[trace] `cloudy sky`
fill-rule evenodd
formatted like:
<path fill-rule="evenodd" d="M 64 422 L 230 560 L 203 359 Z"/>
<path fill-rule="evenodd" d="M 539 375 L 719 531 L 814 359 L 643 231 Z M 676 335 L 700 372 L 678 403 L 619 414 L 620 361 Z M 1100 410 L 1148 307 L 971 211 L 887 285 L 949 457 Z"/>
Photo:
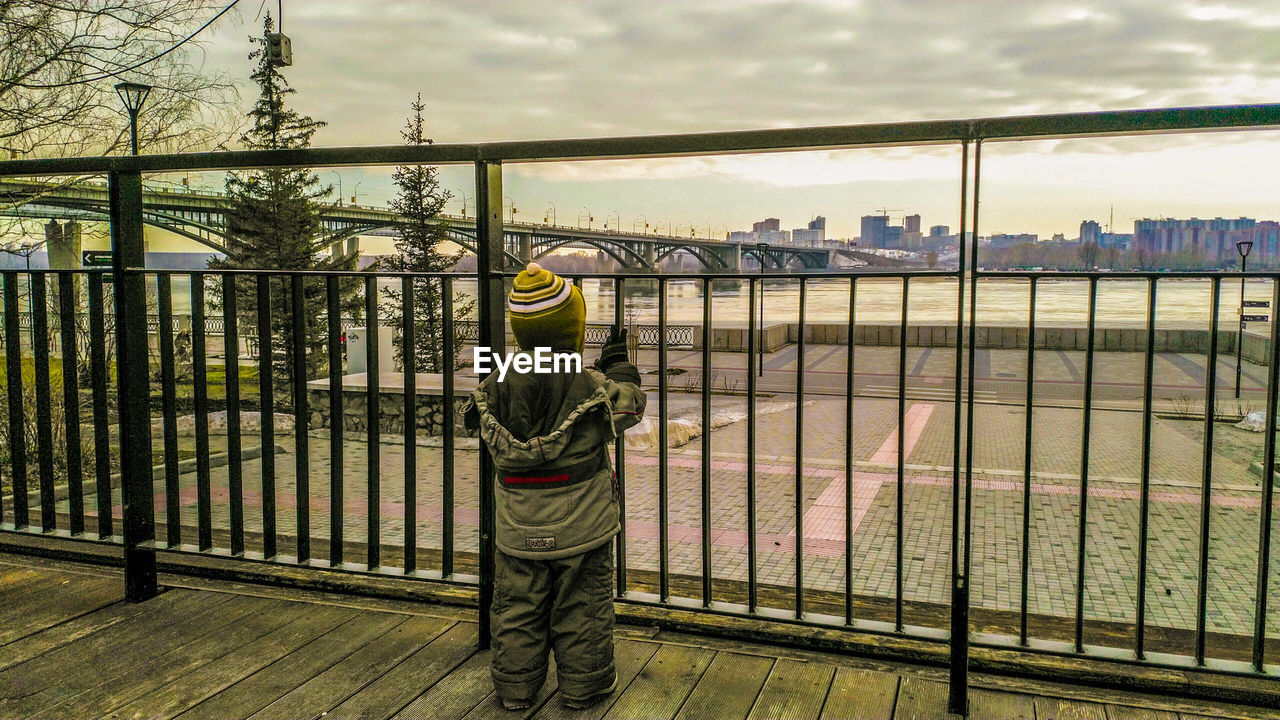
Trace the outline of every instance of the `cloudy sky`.
<path fill-rule="evenodd" d="M 1280 6 L 1273 2 L 1201 3 L 1175 0 L 1091 2 L 855 0 L 685 0 L 429 1 L 283 0 L 283 30 L 293 41 L 294 66 L 286 71 L 298 110 L 330 124 L 314 138 L 317 145 L 394 144 L 414 93 L 423 93 L 431 136 L 442 142 L 648 134 L 1155 107 L 1280 101 Z M 507 168 L 506 188 L 522 219 L 541 219 L 554 211 L 559 224 L 593 221 L 629 229 L 646 223 L 720 237 L 766 216 L 780 217 L 784 228 L 800 227 L 817 213 L 829 217 L 829 236 L 856 236 L 859 217 L 883 207 L 893 216 L 919 211 L 925 225 L 957 225 L 959 149 L 936 147 L 687 159 L 520 165 Z M 1079 220 L 1115 218 L 1116 231 L 1131 230 L 1134 216 L 1241 216 L 1280 219 L 1274 172 L 1280 156 L 1280 131 L 1147 138 L 992 144 L 984 152 L 983 231 L 1078 234 Z M 251 0 L 206 34 L 205 63 L 244 78 L 250 70 L 248 36 L 258 28 L 259 3 Z M 341 171 L 347 200 L 358 182 L 359 203 L 383 203 L 391 194 L 385 172 Z M 472 191 L 469 169 L 445 169 L 444 184 L 455 190 L 454 212 Z M 245 105 L 257 90 L 244 84 Z"/>

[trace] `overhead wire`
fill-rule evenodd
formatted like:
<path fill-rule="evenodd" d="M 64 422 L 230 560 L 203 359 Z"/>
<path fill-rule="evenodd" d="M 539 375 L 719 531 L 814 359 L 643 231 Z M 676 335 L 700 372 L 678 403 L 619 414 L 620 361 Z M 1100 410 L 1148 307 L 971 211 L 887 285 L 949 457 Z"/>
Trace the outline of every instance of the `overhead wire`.
<path fill-rule="evenodd" d="M 178 49 L 201 33 L 234 7 L 241 0 L 232 0 L 227 6 L 185 38 L 161 52 L 147 59 L 141 61 L 133 65 L 96 76 L 63 83 L 47 84 L 13 83 L 9 86 L 36 90 L 61 88 L 94 82 L 117 76 L 123 73 L 129 72 L 159 59 Z"/>

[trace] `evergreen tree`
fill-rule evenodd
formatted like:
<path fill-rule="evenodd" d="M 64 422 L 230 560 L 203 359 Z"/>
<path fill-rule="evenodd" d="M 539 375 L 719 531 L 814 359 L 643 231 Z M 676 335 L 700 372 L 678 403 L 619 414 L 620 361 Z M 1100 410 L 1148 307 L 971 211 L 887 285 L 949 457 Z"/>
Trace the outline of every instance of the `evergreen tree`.
<path fill-rule="evenodd" d="M 449 271 L 457 262 L 462 253 L 445 253 L 439 248 L 448 239 L 446 227 L 437 217 L 452 194 L 439 187 L 436 167 L 416 165 L 398 167 L 392 177 L 399 191 L 389 205 L 401 218 L 397 225 L 400 236 L 396 243 L 398 254 L 381 260 L 380 268 L 396 272 L 442 273 Z M 443 281 L 438 279 L 414 278 L 413 283 L 415 369 L 420 372 L 442 372 L 444 365 Z M 411 106 L 411 113 L 401 134 L 407 145 L 431 144 L 432 140 L 425 135 L 423 112 L 425 108 L 420 92 Z M 384 318 L 398 329 L 402 326 L 402 295 L 399 288 L 387 291 L 391 301 L 383 309 Z M 453 307 L 454 319 L 464 319 L 470 315 L 473 303 L 455 293 Z M 463 335 L 455 323 L 452 364 L 456 369 L 458 355 L 463 343 Z M 403 337 L 397 337 L 395 344 L 395 361 L 403 367 L 404 349 Z"/>
<path fill-rule="evenodd" d="M 330 243 L 321 224 L 321 199 L 333 191 L 308 169 L 269 168 L 228 174 L 225 184 L 228 200 L 225 257 L 209 261 L 210 269 L 331 270 L 355 270 L 357 255 L 323 255 Z M 260 88 L 259 96 L 249 114 L 251 125 L 239 140 L 246 149 L 298 149 L 308 147 L 315 132 L 326 124 L 301 115 L 284 103 L 294 91 L 270 59 L 267 49 L 274 22 L 268 13 L 260 37 L 250 39 L 258 46 L 247 56 L 258 63 L 251 77 Z M 292 375 L 293 298 L 289 280 L 273 279 L 270 284 L 272 338 L 269 343 L 260 339 L 259 352 L 272 352 L 274 372 L 281 400 L 289 399 Z M 322 281 L 310 279 L 304 282 L 304 296 L 301 310 L 307 353 L 308 377 L 314 377 L 326 363 L 327 320 L 320 312 L 326 305 L 326 289 Z M 256 333 L 257 303 L 255 279 L 239 277 L 235 286 L 241 333 Z M 344 314 L 358 313 L 361 304 L 355 294 L 359 281 L 347 280 L 342 283 L 341 303 Z M 211 287 L 214 305 L 220 305 L 221 284 Z"/>

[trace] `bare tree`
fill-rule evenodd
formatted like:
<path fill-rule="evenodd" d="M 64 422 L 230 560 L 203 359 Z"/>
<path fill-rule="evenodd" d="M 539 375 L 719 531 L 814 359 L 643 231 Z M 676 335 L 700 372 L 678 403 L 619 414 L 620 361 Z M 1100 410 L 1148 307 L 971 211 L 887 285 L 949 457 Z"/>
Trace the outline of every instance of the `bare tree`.
<path fill-rule="evenodd" d="M 0 121 L 0 146 L 4 160 L 14 153 L 30 156 L 69 156 L 113 153 L 129 146 L 128 117 L 113 87 L 123 79 L 154 86 L 139 122 L 139 144 L 150 151 L 178 151 L 217 146 L 232 134 L 237 98 L 233 83 L 226 75 L 205 72 L 192 51 L 199 48 L 200 37 L 186 39 L 226 8 L 224 0 L 0 0 Z"/>

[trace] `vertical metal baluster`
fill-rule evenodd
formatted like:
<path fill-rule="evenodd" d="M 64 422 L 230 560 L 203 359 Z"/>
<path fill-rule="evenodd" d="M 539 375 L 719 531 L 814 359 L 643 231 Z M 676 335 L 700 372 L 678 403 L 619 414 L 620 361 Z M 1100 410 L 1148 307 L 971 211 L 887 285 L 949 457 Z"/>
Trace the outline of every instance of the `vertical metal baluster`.
<path fill-rule="evenodd" d="M 366 349 L 367 469 L 367 529 L 366 533 L 367 567 L 371 570 L 380 566 L 380 396 L 378 338 L 378 303 L 377 276 L 370 276 L 365 279 L 365 345 Z"/>
<path fill-rule="evenodd" d="M 660 600 L 664 602 L 669 600 L 670 592 L 669 571 L 669 484 L 668 456 L 667 399 L 668 386 L 667 367 L 667 290 L 665 278 L 659 278 L 658 317 L 659 334 L 658 349 L 659 392 L 658 403 L 659 441 L 658 485 L 659 503 L 659 566 Z"/>
<path fill-rule="evenodd" d="M 844 453 L 845 457 L 844 469 L 845 477 L 845 593 L 845 624 L 853 625 L 853 523 L 852 518 L 854 469 L 853 452 L 855 372 L 856 292 L 857 279 L 850 277 L 848 309 L 846 374 L 845 441 Z"/>
<path fill-rule="evenodd" d="M 90 333 L 91 392 L 93 408 L 96 492 L 97 497 L 98 533 L 101 538 L 111 537 L 112 533 L 111 462 L 107 408 L 107 377 L 103 275 L 97 272 L 89 274 L 88 302 Z"/>
<path fill-rule="evenodd" d="M 45 273 L 38 272 L 30 274 L 31 286 L 30 305 L 32 312 L 32 341 L 36 403 L 37 455 L 40 480 L 41 527 L 43 532 L 51 532 L 56 529 L 56 508 L 53 460 L 52 417 L 50 390 L 48 314 L 47 293 L 47 279 Z"/>
<path fill-rule="evenodd" d="M 454 573 L 454 556 L 455 534 L 454 522 L 455 474 L 455 458 L 454 439 L 455 427 L 453 394 L 455 377 L 454 359 L 454 328 L 452 279 L 443 278 L 442 306 L 444 317 L 444 351 L 442 361 L 443 383 L 443 395 L 447 400 L 444 404 L 443 465 L 442 562 L 442 575 L 447 578 Z"/>
<path fill-rule="evenodd" d="M 1217 373 L 1217 359 L 1220 295 L 1220 277 L 1213 277 L 1211 281 L 1212 287 L 1210 335 L 1208 352 L 1206 358 L 1206 383 L 1202 478 L 1201 515 L 1200 522 L 1200 543 L 1198 561 L 1197 609 L 1195 639 L 1195 662 L 1202 667 L 1205 663 L 1206 627 L 1211 506 L 1212 494 L 1212 465 Z"/>
<path fill-rule="evenodd" d="M 617 559 L 616 592 L 618 597 L 625 597 L 627 585 L 627 540 L 625 440 L 621 433 L 615 440 L 615 468 L 619 509 L 620 530 L 617 536 Z M 625 287 L 623 278 L 619 277 L 614 281 L 615 299 L 615 324 L 621 327 L 625 327 Z"/>
<path fill-rule="evenodd" d="M 756 539 L 756 441 L 756 361 L 757 349 L 756 304 L 757 282 L 755 278 L 750 278 L 749 284 L 748 331 L 746 348 L 747 352 L 747 468 L 746 472 L 747 492 L 748 605 L 748 612 L 756 612 L 758 591 L 756 573 L 757 556 Z M 660 343 L 662 363 L 660 369 L 665 379 L 665 318 L 662 319 L 664 331 L 659 335 L 664 339 Z M 665 476 L 666 455 L 659 460 Z M 665 451 L 665 414 L 663 418 L 663 438 Z M 665 312 L 665 293 L 660 308 Z M 665 412 L 665 386 L 662 393 Z M 665 509 L 665 491 L 663 495 Z"/>
<path fill-rule="evenodd" d="M 903 629 L 903 603 L 905 524 L 905 416 L 906 402 L 905 395 L 906 373 L 906 338 L 908 318 L 909 286 L 909 277 L 903 276 L 902 281 L 901 315 L 899 331 L 898 405 L 897 410 L 898 419 L 897 438 L 897 481 L 895 545 L 896 550 L 895 597 L 895 627 L 900 633 Z"/>
<path fill-rule="evenodd" d="M 164 458 L 165 471 L 166 542 L 169 547 L 178 547 L 181 543 L 179 464 L 176 420 L 176 389 L 171 277 L 168 273 L 157 273 L 159 353 L 160 351 Z"/>
<path fill-rule="evenodd" d="M 403 545 L 404 551 L 403 568 L 406 575 L 411 574 L 417 570 L 416 545 L 416 501 L 417 497 L 416 486 L 416 427 L 417 419 L 416 396 L 416 351 L 414 285 L 412 276 L 403 276 L 400 283 L 401 303 L 401 348 L 403 379 L 403 393 L 404 487 L 403 507 L 404 537 Z M 446 391 L 443 395 L 444 406 L 452 406 L 451 393 Z"/>
<path fill-rule="evenodd" d="M 711 384 L 712 380 L 711 361 L 712 284 L 710 279 L 704 277 L 703 281 L 702 376 L 701 401 L 702 423 L 701 486 L 700 491 L 701 507 L 702 607 L 710 607 L 712 600 L 712 570 L 710 546 L 711 528 Z"/>
<path fill-rule="evenodd" d="M 14 525 L 17 530 L 29 526 L 29 510 L 28 505 L 26 424 L 23 400 L 24 396 L 22 376 L 18 283 L 18 273 L 6 272 L 4 276 L 4 299 L 7 393 L 9 421 L 9 437 L 17 440 L 11 443 L 9 450 L 12 474 Z M 106 502 L 107 526 L 109 535 L 111 506 L 109 485 Z M 106 430 L 94 439 L 96 443 L 106 445 Z M 100 497 L 99 507 L 104 505 Z"/>
<path fill-rule="evenodd" d="M 224 329 L 224 381 L 227 425 L 227 468 L 230 516 L 230 549 L 233 556 L 243 555 L 244 550 L 242 459 L 242 449 L 240 425 L 239 345 L 237 302 L 237 281 L 233 274 L 223 274 L 221 278 Z"/>
<path fill-rule="evenodd" d="M 503 232 L 501 213 L 503 199 L 501 162 L 479 160 L 475 162 L 476 198 L 476 224 L 478 327 L 477 345 L 505 350 L 506 325 L 505 286 L 502 274 Z M 480 649 L 489 649 L 491 638 L 491 612 L 494 593 L 494 580 L 496 545 L 495 493 L 496 467 L 488 450 L 483 447 L 479 453 L 479 568 L 480 572 L 478 632 Z"/>
<path fill-rule="evenodd" d="M 309 440 L 310 418 L 307 386 L 308 349 L 306 340 L 307 322 L 304 276 L 294 274 L 290 279 L 291 300 L 290 307 L 292 376 L 295 423 L 295 470 L 296 542 L 297 562 L 304 564 L 310 561 L 309 476 Z"/>
<path fill-rule="evenodd" d="M 1148 283 L 1147 331 L 1144 358 L 1144 379 L 1140 507 L 1139 546 L 1135 628 L 1135 654 L 1138 660 L 1144 659 L 1145 625 L 1146 574 L 1148 559 L 1152 410 L 1152 391 L 1154 364 L 1154 349 L 1156 333 L 1155 321 L 1156 317 L 1157 283 L 1156 278 L 1151 278 Z"/>
<path fill-rule="evenodd" d="M 804 589 L 803 585 L 804 537 L 803 515 L 804 443 L 803 421 L 804 417 L 804 400 L 806 309 L 806 298 L 807 286 L 805 277 L 800 277 L 799 282 L 795 422 L 795 525 L 796 530 L 795 553 L 795 612 L 798 619 L 804 617 Z"/>
<path fill-rule="evenodd" d="M 1081 444 L 1080 514 L 1077 543 L 1078 548 L 1075 609 L 1075 652 L 1083 652 L 1083 637 L 1086 554 L 1088 495 L 1092 401 L 1092 387 L 1094 367 L 1097 283 L 1097 276 L 1090 276 L 1089 285 L 1087 328 L 1087 342 Z"/>
<path fill-rule="evenodd" d="M 969 602 L 968 568 L 963 556 L 967 551 L 968 536 L 962 536 L 961 499 L 961 443 L 962 415 L 965 409 L 963 393 L 965 346 L 964 332 L 965 280 L 967 269 L 966 234 L 969 140 L 965 139 L 961 144 L 962 171 L 960 189 L 959 246 L 957 272 L 957 303 L 953 437 L 952 535 L 951 540 L 952 561 L 950 631 L 950 646 L 948 710 L 956 714 L 968 714 L 968 689 L 967 680 L 968 658 Z M 978 179 L 975 167 L 975 204 Z M 971 401 L 967 408 L 972 409 Z"/>
<path fill-rule="evenodd" d="M 76 274 L 62 271 L 59 276 L 59 302 L 60 340 L 62 355 L 62 372 L 66 451 L 70 522 L 70 532 L 74 535 L 84 534 L 83 480 L 80 423 L 80 390 L 78 372 L 76 309 Z M 0 518 L 3 517 L 2 503 L 0 503 Z"/>
<path fill-rule="evenodd" d="M 1032 275 L 1029 282 L 1029 299 L 1027 363 L 1025 384 L 1024 471 L 1021 568 L 1020 567 L 1021 585 L 1019 632 L 1019 643 L 1025 647 L 1028 643 L 1028 622 L 1031 512 L 1032 498 L 1031 488 L 1032 484 L 1034 388 L 1035 352 L 1035 320 L 1038 278 Z"/>
<path fill-rule="evenodd" d="M 193 384 L 193 405 L 196 440 L 198 537 L 198 547 L 202 552 L 212 549 L 211 510 L 211 474 L 210 465 L 207 387 L 207 366 L 205 296 L 205 281 L 203 273 L 192 273 L 191 278 L 191 301 Z"/>
<path fill-rule="evenodd" d="M 338 277 L 329 274 L 326 278 L 327 320 L 328 329 L 330 424 L 330 541 L 329 558 L 331 566 L 340 566 L 343 562 L 343 408 L 342 386 L 343 364 L 341 341 L 342 333 L 338 287 Z"/>
<path fill-rule="evenodd" d="M 1274 495 L 1274 475 L 1277 395 L 1280 391 L 1280 318 L 1273 317 L 1271 324 L 1267 388 L 1266 431 L 1264 438 L 1264 450 L 1259 538 L 1259 549 L 1255 614 L 1255 629 L 1252 653 L 1253 668 L 1259 672 L 1264 671 L 1268 599 L 1270 571 L 1270 553 Z M 1271 308 L 1275 311 L 1280 308 L 1280 277 L 1272 277 L 1273 291 Z"/>
<path fill-rule="evenodd" d="M 261 476 L 262 498 L 261 502 L 263 545 L 263 553 L 266 558 L 277 556 L 276 488 L 274 414 L 274 342 L 272 324 L 270 275 L 257 275 L 256 283 L 259 395 L 259 413 L 261 440 Z"/>

